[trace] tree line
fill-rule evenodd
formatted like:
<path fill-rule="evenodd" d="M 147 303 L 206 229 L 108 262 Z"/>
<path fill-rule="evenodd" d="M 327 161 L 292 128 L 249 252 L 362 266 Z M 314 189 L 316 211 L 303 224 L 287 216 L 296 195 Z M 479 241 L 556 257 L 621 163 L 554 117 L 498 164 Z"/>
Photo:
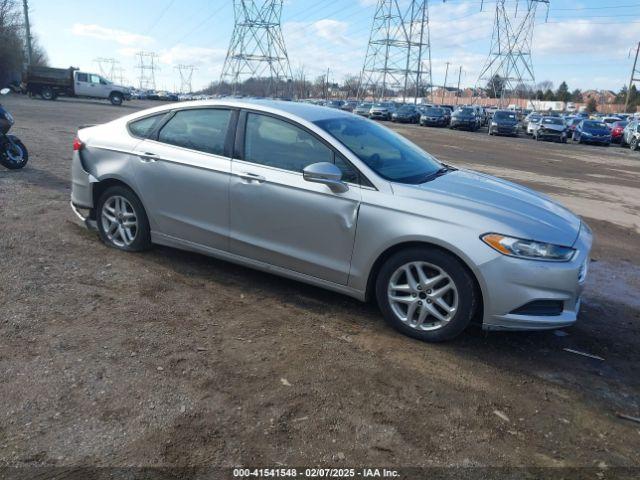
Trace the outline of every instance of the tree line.
<path fill-rule="evenodd" d="M 24 36 L 24 27 L 21 6 L 17 0 L 0 0 L 0 87 L 4 86 L 12 82 L 19 82 L 21 78 L 21 74 L 26 63 L 26 58 Z M 37 39 L 32 37 L 32 64 L 37 65 L 46 65 L 48 61 L 44 49 L 38 44 Z"/>

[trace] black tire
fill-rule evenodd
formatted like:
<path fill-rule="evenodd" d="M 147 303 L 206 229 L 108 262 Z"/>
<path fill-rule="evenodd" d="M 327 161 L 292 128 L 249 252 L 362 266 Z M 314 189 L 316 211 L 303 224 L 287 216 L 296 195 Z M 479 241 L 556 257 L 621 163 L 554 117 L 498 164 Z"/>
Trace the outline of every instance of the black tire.
<path fill-rule="evenodd" d="M 488 130 L 488 135 L 491 136 L 493 135 L 493 133 L 490 127 Z"/>
<path fill-rule="evenodd" d="M 440 342 L 450 340 L 461 334 L 469 325 L 475 313 L 478 303 L 478 294 L 474 280 L 463 264 L 456 257 L 438 248 L 416 247 L 398 252 L 385 261 L 376 278 L 375 292 L 378 305 L 387 323 L 400 332 L 410 337 L 429 342 Z M 439 329 L 430 331 L 423 331 L 412 328 L 400 320 L 393 311 L 387 296 L 388 284 L 394 272 L 402 266 L 415 261 L 425 261 L 440 268 L 448 274 L 455 284 L 458 291 L 458 305 L 457 310 L 452 319 Z"/>
<path fill-rule="evenodd" d="M 630 150 L 633 151 L 637 151 L 639 147 L 639 142 L 638 138 L 635 137 L 631 139 L 630 146 Z"/>
<path fill-rule="evenodd" d="M 102 240 L 106 245 L 120 250 L 134 252 L 148 250 L 151 246 L 150 228 L 146 212 L 141 202 L 135 193 L 127 187 L 123 186 L 114 186 L 109 188 L 101 195 L 97 205 L 96 214 L 97 224 L 99 233 Z M 137 222 L 137 228 L 133 242 L 129 245 L 119 246 L 109 239 L 104 229 L 102 218 L 102 214 L 105 203 L 113 196 L 124 197 L 130 204 L 133 208 Z"/>
<path fill-rule="evenodd" d="M 118 93 L 112 93 L 109 98 L 110 101 L 112 105 L 117 106 L 121 106 L 123 102 L 124 98 L 122 94 Z"/>
<path fill-rule="evenodd" d="M 14 156 L 20 158 L 10 158 L 4 151 L 0 156 L 0 163 L 5 167 L 11 170 L 16 170 L 21 169 L 27 164 L 29 157 L 28 151 L 25 145 L 17 138 L 13 137 L 13 141 L 15 148 L 22 150 L 20 153 L 14 151 Z"/>
<path fill-rule="evenodd" d="M 56 95 L 52 88 L 48 86 L 44 86 L 41 90 L 40 94 L 42 99 L 50 101 L 52 101 L 56 99 Z"/>

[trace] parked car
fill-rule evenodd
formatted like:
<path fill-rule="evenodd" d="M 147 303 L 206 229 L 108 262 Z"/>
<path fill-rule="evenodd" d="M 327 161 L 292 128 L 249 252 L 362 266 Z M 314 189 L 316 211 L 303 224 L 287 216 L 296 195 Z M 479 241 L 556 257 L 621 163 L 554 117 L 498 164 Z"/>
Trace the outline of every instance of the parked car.
<path fill-rule="evenodd" d="M 508 110 L 500 110 L 495 112 L 489 124 L 488 131 L 488 135 L 507 135 L 518 136 L 519 132 L 519 121 L 516 113 Z"/>
<path fill-rule="evenodd" d="M 370 110 L 369 117 L 370 119 L 379 120 L 390 120 L 393 114 L 396 110 L 394 104 L 387 102 L 382 102 L 380 103 L 375 103 Z"/>
<path fill-rule="evenodd" d="M 609 128 L 612 128 L 613 124 L 622 120 L 620 117 L 614 116 L 604 116 L 599 120 L 605 123 Z"/>
<path fill-rule="evenodd" d="M 612 143 L 621 143 L 623 135 L 624 130 L 628 123 L 627 121 L 619 121 L 611 124 L 611 132 L 612 140 L 611 138 Z"/>
<path fill-rule="evenodd" d="M 567 134 L 568 138 L 572 138 L 573 134 L 574 131 L 577 126 L 583 119 L 580 117 L 572 117 L 570 121 L 566 123 L 567 127 Z"/>
<path fill-rule="evenodd" d="M 606 123 L 594 120 L 582 120 L 578 125 L 573 133 L 573 141 L 580 143 L 589 143 L 600 144 L 608 146 L 611 142 L 611 133 Z"/>
<path fill-rule="evenodd" d="M 529 114 L 523 119 L 523 127 L 528 135 L 530 133 L 528 129 L 528 126 L 531 121 L 535 122 L 539 120 L 541 116 L 538 112 L 533 112 Z"/>
<path fill-rule="evenodd" d="M 432 107 L 430 108 L 424 109 L 420 118 L 419 122 L 421 126 L 434 126 L 445 127 L 449 126 L 451 120 L 451 116 L 450 112 L 447 108 L 439 107 Z"/>
<path fill-rule="evenodd" d="M 622 140 L 622 145 L 629 145 L 631 150 L 635 151 L 640 149 L 640 120 L 635 120 L 628 123 L 624 130 Z"/>
<path fill-rule="evenodd" d="M 477 317 L 485 329 L 533 330 L 562 328 L 576 322 L 593 240 L 590 229 L 576 216 L 546 196 L 496 177 L 450 167 L 384 126 L 345 112 L 300 103 L 225 99 L 167 105 L 140 112 L 101 125 L 80 129 L 73 144 L 71 206 L 88 227 L 96 227 L 105 245 L 124 251 L 142 251 L 153 243 L 198 252 L 340 292 L 363 301 L 375 298 L 386 320 L 399 331 L 424 341 L 443 341 L 457 336 Z M 247 291 L 252 291 L 251 278 L 244 274 Z"/>
<path fill-rule="evenodd" d="M 392 122 L 405 123 L 418 123 L 420 119 L 420 113 L 418 109 L 415 105 L 404 105 L 399 108 L 393 113 L 391 118 Z"/>
<path fill-rule="evenodd" d="M 45 100 L 56 100 L 58 96 L 82 97 L 102 99 L 107 99 L 114 105 L 118 106 L 131 98 L 129 88 L 117 85 L 95 73 L 83 72 L 73 68 L 63 69 L 38 66 L 30 66 L 24 74 L 23 79 L 27 93 L 31 95 L 38 95 Z"/>
<path fill-rule="evenodd" d="M 450 123 L 449 128 L 454 129 L 465 129 L 474 131 L 478 129 L 480 125 L 479 119 L 474 108 L 468 107 L 462 107 L 453 112 Z"/>
<path fill-rule="evenodd" d="M 549 140 L 558 141 L 563 143 L 567 143 L 567 129 L 564 120 L 559 117 L 546 116 L 541 118 L 540 121 L 533 124 L 532 131 L 533 138 L 537 141 L 544 140 Z"/>
<path fill-rule="evenodd" d="M 353 113 L 361 116 L 368 117 L 369 117 L 370 111 L 374 104 L 370 103 L 360 103 L 354 108 Z"/>
<path fill-rule="evenodd" d="M 329 102 L 328 100 L 325 106 L 329 108 L 339 109 L 343 109 L 342 108 L 345 102 L 342 100 L 330 100 Z"/>
<path fill-rule="evenodd" d="M 345 111 L 351 112 L 355 109 L 358 104 L 358 102 L 354 100 L 348 100 L 343 103 L 341 109 Z"/>

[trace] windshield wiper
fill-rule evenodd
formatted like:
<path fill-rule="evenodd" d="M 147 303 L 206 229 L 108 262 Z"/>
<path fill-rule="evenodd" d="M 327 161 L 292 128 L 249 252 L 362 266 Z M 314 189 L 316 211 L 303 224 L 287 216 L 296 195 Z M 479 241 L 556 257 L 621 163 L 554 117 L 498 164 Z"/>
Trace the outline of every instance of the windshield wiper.
<path fill-rule="evenodd" d="M 432 173 L 428 175 L 423 179 L 418 183 L 426 183 L 455 170 L 455 168 L 443 164 L 443 167 Z"/>

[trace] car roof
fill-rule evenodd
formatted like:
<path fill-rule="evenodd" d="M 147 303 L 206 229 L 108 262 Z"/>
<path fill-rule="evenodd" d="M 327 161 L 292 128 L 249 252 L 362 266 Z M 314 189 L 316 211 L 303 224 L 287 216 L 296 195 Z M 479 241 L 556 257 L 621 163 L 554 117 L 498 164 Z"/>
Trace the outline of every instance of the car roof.
<path fill-rule="evenodd" d="M 229 107 L 259 110 L 267 113 L 282 114 L 286 117 L 293 116 L 309 122 L 339 117 L 344 117 L 353 118 L 353 114 L 343 111 L 313 104 L 288 101 L 269 100 L 259 99 L 247 99 L 221 98 L 220 99 L 191 101 L 187 102 L 174 103 L 139 112 L 130 118 L 135 118 L 157 112 L 162 112 L 174 109 L 201 107 Z"/>

